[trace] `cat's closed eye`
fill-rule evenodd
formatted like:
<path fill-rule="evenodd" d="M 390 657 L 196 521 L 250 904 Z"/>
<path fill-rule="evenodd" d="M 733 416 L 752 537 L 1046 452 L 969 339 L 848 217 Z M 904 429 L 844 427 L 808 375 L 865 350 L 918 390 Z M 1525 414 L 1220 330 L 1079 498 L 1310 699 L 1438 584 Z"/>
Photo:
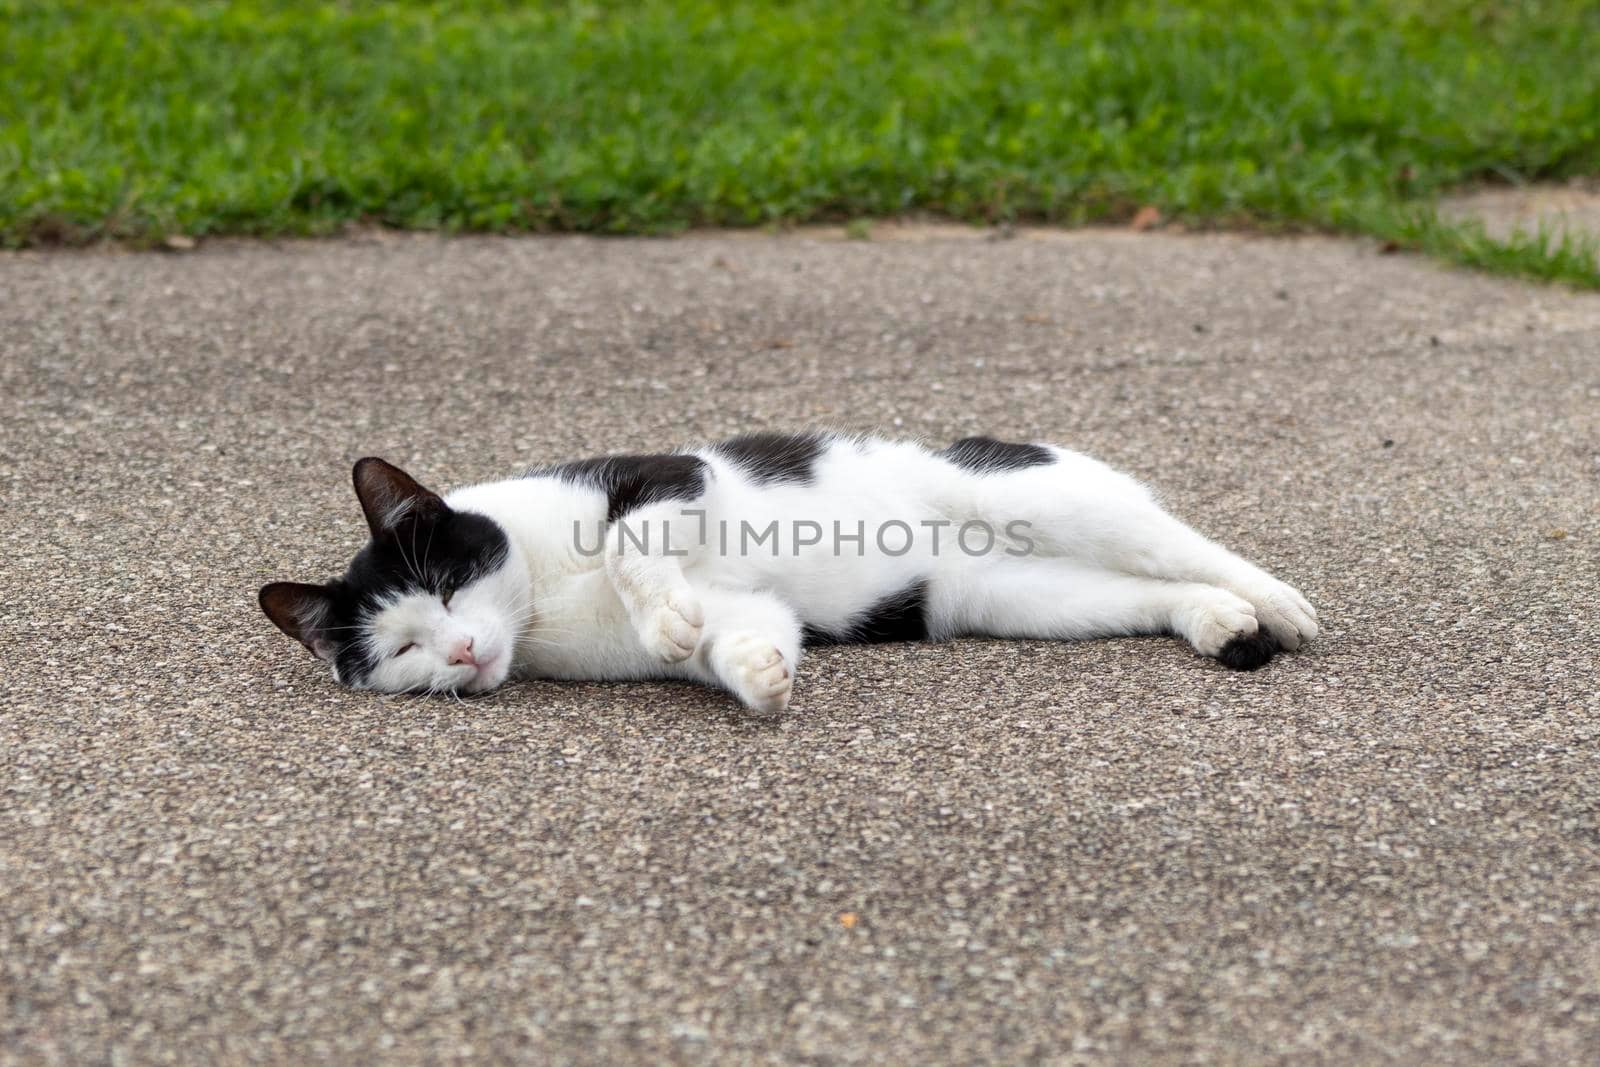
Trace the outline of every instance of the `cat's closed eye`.
<path fill-rule="evenodd" d="M 416 643 L 408 643 L 396 651 L 393 655 L 397 657 L 404 655 L 417 647 Z"/>

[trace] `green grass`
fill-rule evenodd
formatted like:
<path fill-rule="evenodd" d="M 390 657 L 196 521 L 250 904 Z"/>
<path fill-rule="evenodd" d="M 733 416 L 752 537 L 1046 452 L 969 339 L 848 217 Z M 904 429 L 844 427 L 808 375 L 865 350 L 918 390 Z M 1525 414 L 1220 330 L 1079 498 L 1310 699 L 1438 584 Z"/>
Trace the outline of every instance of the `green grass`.
<path fill-rule="evenodd" d="M 1600 286 L 1593 244 L 1528 240 L 1504 244 L 1438 219 L 1429 207 L 1439 192 L 1478 180 L 1520 181 L 1600 174 L 1600 1 L 1348 0 L 1316 3 L 960 2 L 845 4 L 832 0 L 718 4 L 671 0 L 630 4 L 175 2 L 0 1 L 0 243 L 154 241 L 164 235 L 328 233 L 352 221 L 455 230 L 659 232 L 695 225 L 759 225 L 928 213 L 976 221 L 1116 222 L 1148 203 L 1191 225 L 1361 232 L 1480 267 Z"/>

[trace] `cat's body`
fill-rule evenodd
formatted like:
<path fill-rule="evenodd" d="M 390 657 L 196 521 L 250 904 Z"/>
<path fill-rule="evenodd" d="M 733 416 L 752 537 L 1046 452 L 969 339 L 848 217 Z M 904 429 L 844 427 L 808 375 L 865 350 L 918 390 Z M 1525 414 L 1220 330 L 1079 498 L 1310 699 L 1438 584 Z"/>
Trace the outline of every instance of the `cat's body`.
<path fill-rule="evenodd" d="M 965 635 L 1066 639 L 1146 633 L 1178 633 L 1203 654 L 1248 670 L 1316 635 L 1315 612 L 1298 592 L 1167 515 L 1143 486 L 1093 459 L 1059 448 L 970 438 L 937 452 L 916 444 L 868 437 L 757 434 L 678 454 L 607 457 L 535 470 L 521 477 L 464 488 L 439 498 L 381 459 L 358 462 L 354 482 L 374 537 L 343 578 L 319 587 L 277 582 L 262 589 L 261 604 L 276 624 L 333 664 L 335 676 L 350 685 L 390 691 L 485 691 L 514 676 L 601 680 L 680 678 L 723 687 L 758 711 L 785 708 L 802 648 L 809 643 L 952 638 Z"/>

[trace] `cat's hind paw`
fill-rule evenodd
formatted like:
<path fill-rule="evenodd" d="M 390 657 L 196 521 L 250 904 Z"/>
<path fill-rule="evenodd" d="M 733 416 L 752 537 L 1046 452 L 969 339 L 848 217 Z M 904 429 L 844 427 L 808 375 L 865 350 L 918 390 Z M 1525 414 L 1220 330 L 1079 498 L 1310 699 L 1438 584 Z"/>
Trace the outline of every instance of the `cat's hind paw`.
<path fill-rule="evenodd" d="M 699 643 L 704 623 L 704 615 L 700 603 L 691 593 L 675 592 L 668 595 L 665 602 L 651 612 L 640 630 L 640 637 L 647 651 L 666 662 L 675 663 L 690 658 Z"/>
<path fill-rule="evenodd" d="M 1217 659 L 1225 665 L 1235 670 L 1252 670 L 1265 664 L 1280 647 L 1272 634 L 1262 629 L 1254 604 L 1223 589 L 1211 587 L 1200 589 L 1174 619 L 1175 627 L 1201 655 Z"/>
<path fill-rule="evenodd" d="M 1317 615 L 1311 604 L 1295 588 L 1275 579 L 1268 579 L 1269 584 L 1263 583 L 1261 587 L 1240 591 L 1254 606 L 1256 616 L 1262 628 L 1273 637 L 1282 648 L 1291 651 L 1299 649 L 1318 635 Z"/>
<path fill-rule="evenodd" d="M 781 651 L 768 639 L 756 633 L 721 636 L 716 641 L 716 665 L 718 674 L 728 689 L 750 709 L 765 714 L 778 714 L 788 707 L 792 686 L 792 672 Z"/>

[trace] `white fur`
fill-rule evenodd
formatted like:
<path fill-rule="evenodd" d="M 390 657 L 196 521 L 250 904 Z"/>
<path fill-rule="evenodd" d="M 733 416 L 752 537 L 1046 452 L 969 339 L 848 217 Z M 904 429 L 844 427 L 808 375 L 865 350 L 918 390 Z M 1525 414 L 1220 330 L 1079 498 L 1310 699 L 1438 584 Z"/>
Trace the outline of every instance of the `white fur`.
<path fill-rule="evenodd" d="M 497 571 L 456 591 L 447 607 L 431 593 L 413 592 L 391 600 L 371 616 L 369 641 L 380 658 L 366 684 L 370 688 L 393 692 L 417 690 L 483 692 L 500 685 L 515 667 L 520 628 L 518 621 L 524 613 L 529 591 L 528 569 L 515 550 Z M 450 663 L 452 652 L 470 640 L 476 664 Z"/>
<path fill-rule="evenodd" d="M 552 476 L 526 477 L 462 488 L 444 497 L 450 507 L 492 518 L 507 534 L 512 549 L 501 569 L 457 591 L 448 608 L 424 593 L 406 596 L 376 613 L 371 639 L 385 658 L 368 683 L 374 688 L 488 690 L 511 675 L 598 680 L 682 678 L 727 688 L 750 708 L 773 713 L 786 707 L 801 652 L 802 626 L 838 629 L 885 598 L 926 581 L 926 625 L 934 640 L 967 634 L 1064 639 L 1171 631 L 1182 635 L 1202 654 L 1215 655 L 1228 640 L 1265 628 L 1288 650 L 1317 635 L 1316 613 L 1298 592 L 1167 515 L 1143 485 L 1089 457 L 1056 447 L 1054 464 L 996 473 L 968 472 L 913 443 L 841 437 L 828 443 L 809 484 L 759 485 L 713 450 L 697 452 L 712 468 L 702 498 L 649 505 L 627 514 L 622 522 L 652 535 L 648 553 L 610 533 L 604 553 L 588 556 L 605 524 L 605 493 Z M 992 552 L 968 556 L 954 541 L 958 526 L 977 519 L 999 535 Z M 898 520 L 917 535 L 903 556 L 883 551 L 873 533 Z M 737 537 L 743 522 L 760 531 L 776 519 L 778 539 L 752 548 Z M 468 637 L 486 668 L 447 662 L 452 649 Z M 866 530 L 865 544 L 833 542 L 834 523 L 845 534 Z M 805 544 L 812 532 L 808 522 L 823 528 L 822 544 Z M 946 521 L 935 552 L 930 522 Z M 659 532 L 665 528 L 675 553 L 667 555 Z M 389 655 L 407 642 L 418 646 L 400 656 Z"/>

